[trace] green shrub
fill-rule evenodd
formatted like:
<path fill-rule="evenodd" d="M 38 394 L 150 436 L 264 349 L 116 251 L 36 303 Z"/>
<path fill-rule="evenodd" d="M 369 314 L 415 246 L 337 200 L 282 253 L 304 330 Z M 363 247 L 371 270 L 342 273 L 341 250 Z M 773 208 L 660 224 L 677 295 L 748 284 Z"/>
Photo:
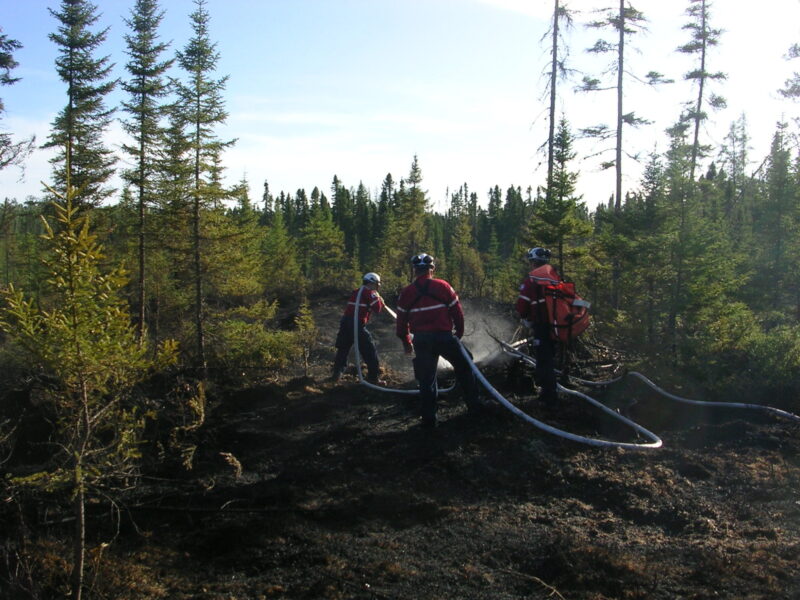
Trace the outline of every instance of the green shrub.
<path fill-rule="evenodd" d="M 220 365 L 235 368 L 252 368 L 256 367 L 281 368 L 286 366 L 298 352 L 297 340 L 293 332 L 270 329 L 262 322 L 250 322 L 236 318 L 224 320 L 217 324 L 215 333 L 216 339 L 215 349 Z"/>

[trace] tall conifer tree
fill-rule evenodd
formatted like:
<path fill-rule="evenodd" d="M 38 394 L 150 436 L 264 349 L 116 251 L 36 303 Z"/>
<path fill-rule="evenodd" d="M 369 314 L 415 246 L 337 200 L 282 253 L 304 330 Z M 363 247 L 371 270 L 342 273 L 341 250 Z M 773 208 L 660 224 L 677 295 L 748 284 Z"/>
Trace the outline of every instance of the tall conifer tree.
<path fill-rule="evenodd" d="M 431 246 L 432 243 L 427 216 L 428 204 L 426 193 L 421 187 L 422 173 L 416 156 L 414 156 L 408 178 L 403 180 L 395 195 L 396 207 L 393 211 L 385 241 L 384 251 L 381 261 L 382 273 L 386 273 L 389 279 L 385 285 L 400 285 L 406 281 L 409 270 L 409 260 L 412 255 L 419 252 L 436 252 Z"/>
<path fill-rule="evenodd" d="M 104 185 L 113 174 L 116 160 L 112 151 L 104 145 L 103 135 L 110 124 L 114 110 L 106 107 L 105 99 L 117 83 L 108 79 L 113 65 L 109 63 L 109 57 L 95 58 L 94 53 L 107 38 L 108 28 L 96 33 L 90 29 L 98 21 L 97 6 L 85 0 L 62 0 L 59 11 L 48 9 L 60 24 L 56 33 L 48 35 L 60 50 L 55 62 L 58 75 L 67 86 L 67 104 L 53 121 L 51 134 L 44 148 L 57 148 L 57 154 L 51 161 L 54 167 L 55 188 L 65 189 L 68 181 L 78 192 L 76 204 L 97 205 L 114 192 Z"/>
<path fill-rule="evenodd" d="M 536 234 L 530 245 L 542 244 L 550 247 L 554 247 L 560 272 L 565 273 L 567 254 L 575 255 L 574 249 L 569 247 L 570 238 L 589 235 L 591 227 L 588 221 L 580 219 L 579 203 L 581 199 L 576 193 L 578 174 L 570 169 L 570 162 L 575 159 L 576 154 L 573 149 L 573 139 L 567 120 L 562 117 L 555 140 L 554 153 L 554 168 L 548 193 L 536 203 L 533 210 L 532 229 Z"/>
<path fill-rule="evenodd" d="M 708 66 L 710 49 L 718 45 L 722 30 L 710 27 L 710 14 L 711 2 L 707 0 L 689 0 L 689 6 L 686 11 L 691 20 L 682 27 L 691 32 L 691 40 L 677 48 L 679 52 L 696 56 L 697 62 L 695 68 L 685 74 L 684 79 L 695 83 L 697 91 L 696 99 L 691 102 L 684 116 L 692 125 L 693 129 L 691 151 L 690 179 L 694 181 L 698 159 L 704 155 L 707 149 L 700 144 L 700 127 L 708 118 L 706 108 L 718 109 L 726 107 L 726 102 L 723 97 L 710 92 L 706 87 L 712 82 L 726 79 L 725 73 L 710 71 Z"/>
<path fill-rule="evenodd" d="M 548 121 L 549 127 L 547 153 L 548 158 L 547 185 L 549 190 L 552 183 L 555 161 L 554 154 L 556 131 L 556 124 L 557 86 L 559 79 L 564 77 L 567 72 L 566 62 L 567 50 L 562 38 L 562 25 L 569 28 L 572 24 L 572 13 L 564 4 L 563 0 L 554 0 L 552 23 L 550 31 L 551 45 L 551 56 L 549 78 L 549 117 Z"/>
<path fill-rule="evenodd" d="M 302 275 L 298 259 L 296 243 L 290 236 L 285 226 L 282 213 L 278 210 L 273 216 L 271 223 L 266 226 L 262 241 L 262 248 L 263 256 L 267 258 L 263 262 L 265 286 L 265 293 L 268 299 L 295 299 L 299 287 L 304 287 L 305 280 Z M 319 209 L 312 209 L 312 215 L 319 213 Z"/>
<path fill-rule="evenodd" d="M 146 216 L 148 208 L 154 201 L 158 151 L 164 143 L 164 133 L 161 121 L 167 109 L 161 100 L 168 94 L 168 85 L 164 77 L 173 60 L 160 61 L 161 54 L 168 48 L 168 44 L 158 42 L 158 29 L 164 14 L 159 11 L 157 0 L 137 0 L 130 17 L 125 21 L 132 33 L 125 36 L 130 59 L 126 66 L 131 78 L 121 85 L 130 98 L 121 105 L 130 116 L 123 124 L 125 130 L 133 139 L 133 144 L 123 145 L 123 150 L 134 159 L 135 167 L 124 172 L 124 178 L 133 186 L 136 197 L 138 218 L 138 312 L 137 333 L 140 340 L 144 338 L 146 297 Z"/>
<path fill-rule="evenodd" d="M 320 207 L 313 211 L 307 224 L 302 232 L 301 245 L 303 265 L 306 276 L 313 290 L 349 286 L 354 275 L 350 268 L 350 261 L 345 250 L 344 234 L 341 230 L 333 221 L 331 213 Z"/>
<path fill-rule="evenodd" d="M 0 134 L 0 170 L 12 165 L 21 165 L 22 161 L 32 152 L 34 138 L 17 142 L 13 142 L 11 133 L 4 132 Z M 5 34 L 0 32 L 0 85 L 10 85 L 16 83 L 20 78 L 11 77 L 11 71 L 19 65 L 11 54 L 16 50 L 22 48 L 22 44 L 16 40 L 8 38 Z M 5 107 L 1 98 L 0 101 L 0 117 L 5 111 Z"/>
<path fill-rule="evenodd" d="M 616 56 L 610 70 L 617 76 L 613 86 L 604 87 L 598 78 L 584 77 L 580 90 L 587 91 L 614 90 L 616 95 L 616 124 L 613 132 L 606 124 L 583 129 L 585 135 L 603 140 L 615 138 L 615 159 L 603 163 L 604 168 L 615 167 L 615 209 L 619 210 L 622 203 L 622 161 L 624 152 L 623 141 L 623 131 L 625 125 L 636 127 L 647 124 L 647 120 L 637 117 L 634 111 L 626 112 L 623 105 L 626 75 L 630 76 L 630 70 L 626 62 L 630 53 L 626 45 L 630 37 L 644 30 L 646 19 L 643 13 L 624 0 L 619 0 L 618 7 L 603 9 L 601 19 L 589 23 L 589 27 L 599 29 L 611 29 L 616 35 L 616 42 L 610 42 L 600 39 L 587 51 L 591 53 L 601 55 L 611 53 Z M 647 84 L 652 85 L 671 82 L 663 78 L 662 74 L 651 70 L 646 76 Z"/>
<path fill-rule="evenodd" d="M 219 58 L 215 43 L 211 42 L 208 28 L 210 19 L 205 0 L 195 0 L 196 9 L 190 16 L 194 34 L 183 51 L 177 54 L 178 65 L 187 73 L 187 82 L 176 82 L 178 106 L 185 124 L 192 170 L 191 189 L 191 215 L 192 264 L 194 295 L 194 313 L 197 360 L 204 373 L 207 365 L 204 326 L 204 305 L 205 299 L 203 257 L 203 215 L 206 208 L 216 203 L 219 197 L 216 172 L 220 153 L 234 141 L 223 142 L 215 135 L 214 128 L 226 121 L 227 116 L 222 95 L 228 77 L 213 78 Z"/>

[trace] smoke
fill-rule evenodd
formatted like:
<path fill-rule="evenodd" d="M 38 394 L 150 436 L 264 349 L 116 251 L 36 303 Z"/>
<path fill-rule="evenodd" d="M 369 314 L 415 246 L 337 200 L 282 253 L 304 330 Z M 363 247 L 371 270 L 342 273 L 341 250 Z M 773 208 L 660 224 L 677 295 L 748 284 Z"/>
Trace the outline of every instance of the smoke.
<path fill-rule="evenodd" d="M 465 346 L 472 353 L 474 362 L 478 364 L 489 364 L 506 358 L 497 340 L 510 341 L 518 325 L 517 320 L 513 315 L 513 309 L 507 305 L 499 305 L 477 300 L 463 300 L 465 316 L 465 334 L 463 340 Z"/>
<path fill-rule="evenodd" d="M 508 358 L 500 347 L 498 340 L 509 341 L 513 335 L 518 325 L 511 306 L 507 304 L 496 304 L 478 300 L 462 300 L 465 317 L 465 333 L 463 339 L 464 346 L 472 353 L 474 361 L 482 367 L 500 361 L 505 362 Z M 394 321 L 382 315 L 371 320 L 368 327 L 372 334 L 382 365 L 393 371 L 400 377 L 414 378 L 411 358 L 404 353 L 402 345 L 394 333 Z M 440 358 L 439 368 L 442 372 L 453 369 L 450 364 Z"/>

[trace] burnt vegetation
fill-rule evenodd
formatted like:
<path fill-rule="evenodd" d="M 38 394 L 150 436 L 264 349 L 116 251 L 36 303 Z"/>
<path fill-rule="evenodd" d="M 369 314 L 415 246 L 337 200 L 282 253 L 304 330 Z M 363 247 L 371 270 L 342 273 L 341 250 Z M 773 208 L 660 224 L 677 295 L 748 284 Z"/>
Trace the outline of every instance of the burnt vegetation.
<path fill-rule="evenodd" d="M 50 39 L 59 49 L 55 68 L 70 96 L 54 121 L 46 146 L 54 149 L 52 187 L 26 200 L 4 199 L 0 216 L 0 598 L 39 600 L 68 597 L 129 599 L 560 598 L 566 599 L 795 598 L 800 594 L 797 422 L 758 410 L 677 403 L 630 377 L 600 388 L 576 388 L 661 436 L 663 448 L 639 451 L 593 447 L 552 435 L 499 408 L 481 420 L 468 416 L 456 390 L 440 398 L 441 426 L 433 432 L 419 428 L 415 397 L 360 387 L 352 367 L 337 384 L 329 381 L 336 330 L 347 297 L 367 270 L 380 273 L 388 307 L 409 279 L 409 256 L 429 251 L 466 306 L 466 342 L 481 370 L 510 403 L 541 422 L 585 437 L 642 443 L 635 431 L 575 396 L 563 395 L 554 407 L 538 401 L 530 367 L 499 349 L 516 331 L 512 307 L 525 270 L 525 249 L 538 245 L 552 249 L 554 266 L 592 305 L 592 325 L 566 354 L 572 375 L 596 382 L 639 370 L 677 396 L 702 400 L 762 404 L 797 413 L 800 376 L 800 163 L 789 122 L 778 123 L 768 155 L 750 159 L 745 117 L 735 122 L 720 149 L 701 140 L 708 109 L 725 105 L 714 89 L 726 79 L 706 63 L 721 38 L 706 0 L 688 0 L 685 53 L 698 64 L 683 77 L 695 89 L 667 132 L 666 152 L 651 154 L 639 186 L 622 190 L 623 158 L 640 153 L 626 145 L 624 128 L 648 124 L 624 106 L 631 38 L 645 18 L 629 4 L 604 11 L 594 25 L 604 37 L 593 50 L 615 57 L 606 88 L 617 93 L 616 127 L 596 126 L 610 146 L 599 151 L 617 174 L 612 198 L 583 198 L 576 193 L 578 152 L 569 119 L 555 116 L 559 75 L 569 74 L 562 34 L 574 15 L 557 0 L 553 14 L 547 178 L 541 187 L 452 188 L 443 211 L 432 210 L 416 155 L 405 177 L 384 176 L 378 192 L 333 178 L 329 188 L 273 192 L 266 181 L 256 201 L 246 180 L 228 186 L 223 175 L 224 151 L 235 143 L 214 133 L 226 121 L 225 88 L 207 4 L 196 0 L 188 21 L 193 35 L 179 50 L 157 40 L 162 13 L 156 0 L 132 0 L 120 116 L 128 139 L 121 191 L 109 183 L 119 166 L 106 138 L 113 118 L 111 60 L 100 51 L 111 30 L 98 27 L 97 7 L 84 0 L 61 0 Z M 389 386 L 412 389 L 415 379 L 388 317 L 379 315 L 370 322 Z M 1 133 L 0 168 L 21 166 L 33 150 L 33 140 Z M 0 85 L 24 84 L 11 75 L 21 43 L 0 33 Z M 795 99 L 798 85 L 791 78 L 782 94 Z M 588 78 L 586 91 L 603 92 L 599 80 Z"/>
<path fill-rule="evenodd" d="M 544 433 L 503 410 L 480 422 L 469 418 L 456 391 L 441 399 L 441 427 L 433 434 L 419 428 L 414 397 L 369 390 L 359 385 L 353 367 L 338 384 L 328 382 L 339 300 L 319 298 L 310 306 L 320 330 L 308 375 L 254 377 L 247 386 L 213 383 L 205 393 L 203 417 L 186 410 L 186 398 L 197 398 L 199 381 L 185 375 L 147 383 L 147 394 L 160 410 L 146 432 L 140 471 L 133 486 L 88 502 L 87 593 L 99 598 L 616 598 L 793 597 L 798 588 L 797 424 L 753 411 L 679 406 L 634 381 L 593 393 L 663 438 L 663 449 L 642 451 L 587 447 Z M 2 515 L 6 535 L 1 585 L 9 598 L 60 597 L 68 587 L 71 518 L 66 495 L 45 494 L 7 488 Z M 527 367 L 502 354 L 490 336 L 511 335 L 500 306 L 467 304 L 473 325 L 466 339 L 492 383 L 516 405 L 547 424 L 594 437 L 636 441 L 635 434 L 582 401 L 563 394 L 556 409 L 536 401 Z M 20 393 L 5 402 L 17 424 L 14 454 L 5 461 L 7 472 L 16 476 L 48 459 L 47 444 L 51 426 L 28 394 Z M 389 319 L 378 319 L 372 326 L 391 387 L 414 386 Z M 629 365 L 617 354 L 585 343 L 575 357 L 583 374 L 603 378 L 606 365 Z M 686 386 L 683 378 L 660 383 Z"/>

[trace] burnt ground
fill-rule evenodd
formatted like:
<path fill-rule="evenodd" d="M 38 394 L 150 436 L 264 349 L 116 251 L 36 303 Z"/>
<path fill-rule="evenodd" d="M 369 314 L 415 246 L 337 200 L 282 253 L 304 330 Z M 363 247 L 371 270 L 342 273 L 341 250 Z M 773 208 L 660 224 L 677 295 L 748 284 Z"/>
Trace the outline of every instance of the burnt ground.
<path fill-rule="evenodd" d="M 800 443 L 797 424 L 754 411 L 692 408 L 659 397 L 635 381 L 617 386 L 595 396 L 622 409 L 665 441 L 662 449 L 642 451 L 589 447 L 544 433 L 504 410 L 478 421 L 468 417 L 456 392 L 440 399 L 441 427 L 433 434 L 418 428 L 413 396 L 376 392 L 359 385 L 352 372 L 340 384 L 327 383 L 335 328 L 325 327 L 309 376 L 272 380 L 245 390 L 218 390 L 211 394 L 207 421 L 198 435 L 199 446 L 192 470 L 179 476 L 147 477 L 136 501 L 125 507 L 112 545 L 93 553 L 94 597 L 104 598 L 233 599 L 563 599 L 800 598 Z M 494 330 L 476 307 L 467 338 L 494 384 L 515 404 L 538 419 L 571 432 L 633 442 L 635 436 L 580 399 L 564 396 L 556 408 L 544 407 L 532 395 L 527 374 L 500 360 L 490 364 L 485 334 L 507 336 L 510 319 L 494 320 Z M 388 322 L 378 318 L 373 327 L 391 384 L 409 388 L 413 383 Z M 340 306 L 333 302 L 314 307 L 317 324 L 335 322 Z M 97 513 L 92 524 L 108 539 L 109 517 Z M 52 541 L 51 563 L 63 548 Z M 38 542 L 45 555 L 48 541 Z"/>

